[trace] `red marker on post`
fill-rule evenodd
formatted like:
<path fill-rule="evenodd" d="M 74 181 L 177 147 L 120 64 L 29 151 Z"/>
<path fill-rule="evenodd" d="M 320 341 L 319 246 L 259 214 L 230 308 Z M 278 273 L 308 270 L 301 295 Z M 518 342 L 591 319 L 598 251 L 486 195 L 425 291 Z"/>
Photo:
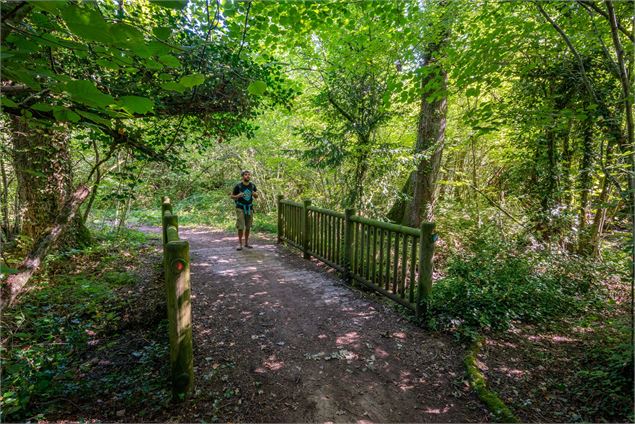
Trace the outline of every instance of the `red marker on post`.
<path fill-rule="evenodd" d="M 183 260 L 179 259 L 178 259 L 173 262 L 174 269 L 178 272 L 182 272 L 185 268 L 185 263 Z"/>

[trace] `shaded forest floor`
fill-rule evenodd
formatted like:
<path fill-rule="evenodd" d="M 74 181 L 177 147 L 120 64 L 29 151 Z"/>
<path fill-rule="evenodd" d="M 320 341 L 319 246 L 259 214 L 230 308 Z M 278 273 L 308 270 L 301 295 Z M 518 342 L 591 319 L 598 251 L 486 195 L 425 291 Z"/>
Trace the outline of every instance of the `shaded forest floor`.
<path fill-rule="evenodd" d="M 585 318 L 556 323 L 545 329 L 539 326 L 519 325 L 503 334 L 486 338 L 486 342 L 478 357 L 477 364 L 483 373 L 489 385 L 523 422 L 634 422 L 633 397 L 633 352 L 628 335 L 631 324 L 628 299 L 626 288 L 615 287 L 613 293 L 623 297 L 622 302 L 602 315 L 589 313 Z"/>
<path fill-rule="evenodd" d="M 165 318 L 165 295 L 161 272 L 160 240 L 134 231 L 125 231 L 119 235 L 99 234 L 92 246 L 78 250 L 73 249 L 49 257 L 42 271 L 32 283 L 30 291 L 23 295 L 17 305 L 2 314 L 2 421 L 49 420 L 70 420 L 129 421 L 131 410 L 139 420 L 169 406 L 170 393 L 166 386 L 169 371 L 166 366 L 168 358 L 167 329 Z"/>
<path fill-rule="evenodd" d="M 388 303 L 373 294 L 350 289 L 323 266 L 303 260 L 294 252 L 274 244 L 270 235 L 256 235 L 255 249 L 236 252 L 234 235 L 205 228 L 184 228 L 181 235 L 191 242 L 196 391 L 181 409 L 170 404 L 164 288 L 162 284 L 160 243 L 156 228 L 142 228 L 146 236 L 131 231 L 124 240 L 100 239 L 95 247 L 52 257 L 33 290 L 24 297 L 18 307 L 3 316 L 3 420 L 168 421 L 269 421 L 480 422 L 492 419 L 467 384 L 463 360 L 466 348 L 453 337 L 415 327 Z M 611 319 L 628 325 L 626 308 L 612 309 L 612 315 L 587 317 L 587 322 L 571 321 L 555 331 L 520 325 L 505 334 L 488 337 L 477 361 L 489 384 L 523 421 L 626 421 L 632 408 L 623 387 L 615 386 L 613 372 L 624 372 L 624 358 L 610 358 L 604 349 L 621 341 L 608 324 Z"/>

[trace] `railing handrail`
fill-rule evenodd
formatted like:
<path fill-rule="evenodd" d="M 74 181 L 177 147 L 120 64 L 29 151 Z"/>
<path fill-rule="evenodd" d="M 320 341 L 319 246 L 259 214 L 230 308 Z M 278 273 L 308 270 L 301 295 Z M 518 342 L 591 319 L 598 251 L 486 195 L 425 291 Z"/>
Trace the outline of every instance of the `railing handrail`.
<path fill-rule="evenodd" d="M 297 202 L 286 199 L 281 199 L 281 203 L 302 208 L 304 204 Z"/>
<path fill-rule="evenodd" d="M 345 218 L 345 214 L 343 213 L 327 209 L 317 207 L 313 206 L 310 206 L 307 208 L 308 210 L 332 216 L 343 219 Z"/>
<path fill-rule="evenodd" d="M 419 228 L 415 228 L 371 219 L 356 215 L 354 209 L 348 209 L 343 213 L 310 205 L 310 200 L 305 200 L 301 203 L 285 199 L 280 194 L 277 198 L 278 204 L 278 242 L 284 242 L 301 250 L 305 259 L 314 257 L 342 273 L 345 280 L 351 284 L 360 283 L 415 311 L 418 317 L 423 317 L 426 313 L 428 301 L 432 288 L 432 278 L 434 243 L 437 237 L 433 234 L 435 223 L 423 222 Z"/>
<path fill-rule="evenodd" d="M 421 232 L 420 229 L 381 221 L 365 218 L 357 215 L 353 215 L 350 219 L 354 222 L 358 222 L 364 224 L 392 231 L 417 237 L 420 237 Z"/>

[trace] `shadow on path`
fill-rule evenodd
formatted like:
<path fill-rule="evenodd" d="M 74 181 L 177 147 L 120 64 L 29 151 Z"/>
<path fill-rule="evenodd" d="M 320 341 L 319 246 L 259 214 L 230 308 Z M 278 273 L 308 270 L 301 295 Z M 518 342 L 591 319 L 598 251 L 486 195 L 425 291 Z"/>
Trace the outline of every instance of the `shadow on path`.
<path fill-rule="evenodd" d="M 256 235 L 253 240 L 254 250 L 236 251 L 236 236 L 204 228 L 182 228 L 179 236 L 190 241 L 196 385 L 196 394 L 179 416 L 179 420 L 204 420 L 268 422 L 458 422 L 488 421 L 490 417 L 466 385 L 462 361 L 465 350 L 449 336 L 424 331 L 405 320 L 389 307 L 345 286 L 334 274 L 275 243 L 274 239 L 265 235 Z"/>

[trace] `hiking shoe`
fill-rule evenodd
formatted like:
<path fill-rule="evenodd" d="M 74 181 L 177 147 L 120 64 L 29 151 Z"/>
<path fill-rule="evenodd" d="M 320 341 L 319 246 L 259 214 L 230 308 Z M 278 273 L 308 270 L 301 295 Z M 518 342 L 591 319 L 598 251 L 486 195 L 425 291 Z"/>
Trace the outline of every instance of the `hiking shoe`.
<path fill-rule="evenodd" d="M 251 249 L 253 249 L 253 246 L 251 245 L 247 245 L 247 243 L 244 247 Z"/>
<path fill-rule="evenodd" d="M 240 246 L 236 248 L 237 251 L 241 251 L 242 250 L 242 246 Z"/>

